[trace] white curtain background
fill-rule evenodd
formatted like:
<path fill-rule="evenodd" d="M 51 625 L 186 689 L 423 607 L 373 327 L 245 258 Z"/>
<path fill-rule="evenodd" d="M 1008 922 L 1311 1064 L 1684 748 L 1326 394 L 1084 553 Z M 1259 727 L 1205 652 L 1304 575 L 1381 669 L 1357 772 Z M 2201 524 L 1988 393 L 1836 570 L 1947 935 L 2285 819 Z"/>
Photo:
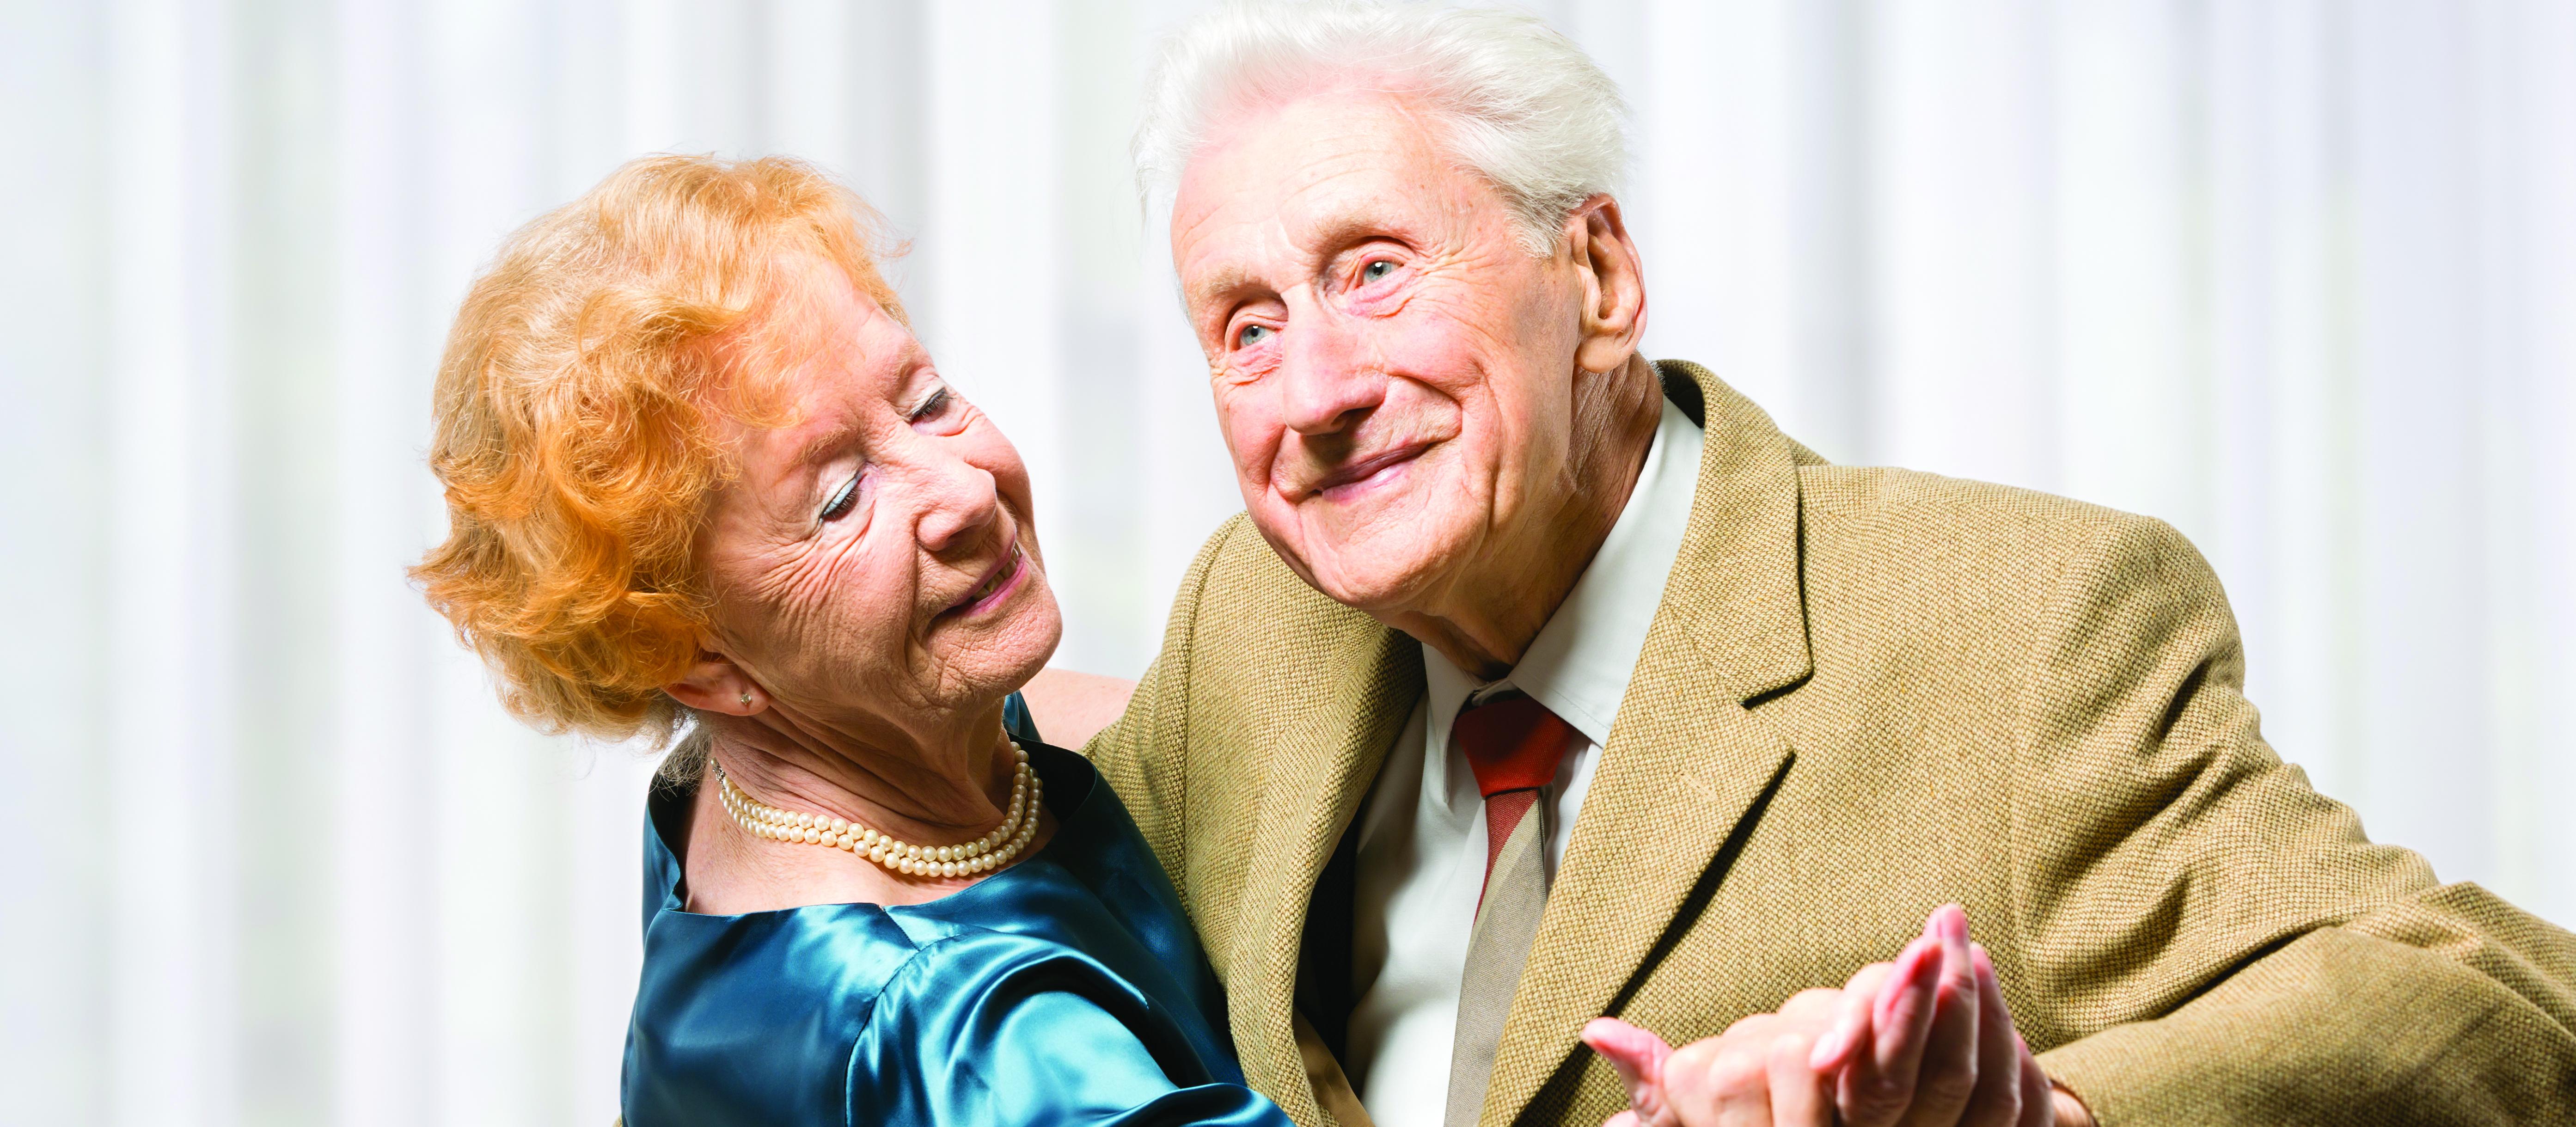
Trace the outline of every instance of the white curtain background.
<path fill-rule="evenodd" d="M 0 38 L 5 401 L 0 401 L 0 577 L 13 609 L 0 748 L 0 1121 L 33 1124 L 607 1124 L 637 958 L 641 755 L 534 736 L 499 714 L 483 677 L 400 574 L 443 527 L 436 487 L 421 466 L 432 365 L 454 301 L 504 233 L 646 151 L 795 152 L 842 172 L 915 240 L 898 278 L 926 341 L 1034 463 L 1043 532 L 1070 624 L 1060 663 L 1132 677 L 1150 657 L 1176 577 L 1205 533 L 1238 507 L 1157 231 L 1136 209 L 1123 153 L 1149 43 L 1195 3 L 613 2 L 609 0 L 12 0 Z M 2211 555 L 2242 617 L 2267 733 L 2374 832 L 2560 921 L 2576 920 L 2576 159 L 2576 6 L 2555 0 L 1630 0 L 1545 7 L 1622 81 L 1638 113 L 1631 213 L 1652 293 L 1651 353 L 1707 362 L 1825 455 L 2018 483 L 2165 517 Z"/>

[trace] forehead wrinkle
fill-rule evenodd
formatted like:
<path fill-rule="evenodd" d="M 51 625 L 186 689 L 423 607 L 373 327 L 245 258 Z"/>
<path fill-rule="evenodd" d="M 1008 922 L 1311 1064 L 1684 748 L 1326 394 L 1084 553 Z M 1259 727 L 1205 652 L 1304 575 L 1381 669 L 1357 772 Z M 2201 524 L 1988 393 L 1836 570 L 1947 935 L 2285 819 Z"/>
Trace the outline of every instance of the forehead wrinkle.
<path fill-rule="evenodd" d="M 1389 208 L 1390 191 L 1398 198 L 1418 198 L 1430 185 L 1419 183 L 1398 183 L 1400 161 L 1388 161 L 1388 153 L 1364 151 L 1354 146 L 1309 165 L 1298 182 L 1289 187 L 1278 206 L 1278 218 L 1287 242 L 1319 256 L 1339 247 L 1358 229 L 1390 229 L 1401 208 Z"/>
<path fill-rule="evenodd" d="M 1185 218 L 1174 243 L 1223 239 L 1207 232 L 1212 226 L 1261 227 L 1265 238 L 1294 250 L 1301 259 L 1316 265 L 1363 238 L 1380 235 L 1420 242 L 1426 233 L 1413 228 L 1442 217 L 1388 207 L 1389 196 L 1430 205 L 1434 213 L 1452 212 L 1454 186 L 1437 182 L 1443 174 L 1462 176 L 1484 188 L 1479 175 L 1461 165 L 1436 141 L 1436 125 L 1401 97 L 1368 98 L 1359 113 L 1394 117 L 1394 129 L 1340 127 L 1339 139 L 1347 143 L 1287 171 L 1267 216 L 1230 218 L 1224 203 Z M 1245 290 L 1266 288 L 1255 256 L 1230 255 L 1183 292 L 1185 301 L 1202 305 Z M 1238 144 L 1215 146 L 1217 160 L 1252 161 L 1256 174 L 1265 154 L 1244 152 Z M 1287 116 L 1294 102 L 1260 117 Z M 1195 180 L 1204 168 L 1192 168 Z"/>

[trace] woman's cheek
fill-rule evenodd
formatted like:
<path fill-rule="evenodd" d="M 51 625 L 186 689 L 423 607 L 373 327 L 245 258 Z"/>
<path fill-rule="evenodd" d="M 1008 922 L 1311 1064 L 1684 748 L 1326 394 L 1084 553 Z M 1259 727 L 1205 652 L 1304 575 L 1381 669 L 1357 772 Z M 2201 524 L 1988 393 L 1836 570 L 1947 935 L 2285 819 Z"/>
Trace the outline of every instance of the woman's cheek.
<path fill-rule="evenodd" d="M 855 552 L 833 570 L 827 615 L 830 635 L 823 649 L 841 651 L 840 668 L 865 668 L 886 663 L 888 655 L 900 653 L 924 625 L 913 620 L 921 613 L 917 591 L 899 569 L 883 566 Z"/>
<path fill-rule="evenodd" d="M 782 635 L 803 642 L 829 637 L 836 629 L 836 621 L 844 612 L 840 604 L 844 597 L 839 590 L 840 557 L 844 549 L 840 543 L 822 544 L 798 561 L 792 573 L 777 593 L 775 604 Z"/>

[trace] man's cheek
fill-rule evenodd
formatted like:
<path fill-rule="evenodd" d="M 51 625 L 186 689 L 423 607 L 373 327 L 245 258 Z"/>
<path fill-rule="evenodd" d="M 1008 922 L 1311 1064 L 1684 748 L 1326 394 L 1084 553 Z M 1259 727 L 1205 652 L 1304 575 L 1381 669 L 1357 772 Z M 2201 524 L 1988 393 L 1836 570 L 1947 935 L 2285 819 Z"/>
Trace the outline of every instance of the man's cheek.
<path fill-rule="evenodd" d="M 1229 395 L 1221 393 L 1216 405 L 1220 421 L 1220 431 L 1240 477 L 1247 485 L 1268 480 L 1270 467 L 1277 455 L 1281 439 L 1281 429 L 1269 414 L 1260 410 L 1250 396 L 1239 393 Z"/>
<path fill-rule="evenodd" d="M 1490 336 L 1476 329 L 1478 322 L 1449 303 L 1426 300 L 1414 302 L 1405 315 L 1382 322 L 1367 336 L 1366 354 L 1371 365 L 1382 371 L 1403 374 L 1449 393 L 1464 391 L 1477 382 L 1487 357 L 1508 346 L 1511 328 L 1503 325 Z"/>

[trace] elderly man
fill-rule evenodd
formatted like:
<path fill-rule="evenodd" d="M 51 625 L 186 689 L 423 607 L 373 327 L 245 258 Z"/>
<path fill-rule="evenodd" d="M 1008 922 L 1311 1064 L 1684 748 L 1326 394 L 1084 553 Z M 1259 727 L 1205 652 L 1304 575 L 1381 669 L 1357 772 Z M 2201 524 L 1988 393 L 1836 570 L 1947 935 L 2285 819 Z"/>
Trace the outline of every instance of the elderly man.
<path fill-rule="evenodd" d="M 2243 654 L 2218 582 L 2191 546 L 2163 523 L 1997 486 L 1825 463 L 1702 367 L 1639 356 L 1648 291 L 1616 194 L 1623 160 L 1617 90 L 1574 46 L 1531 19 L 1489 11 L 1335 5 L 1222 9 L 1168 47 L 1137 142 L 1144 183 L 1172 201 L 1170 246 L 1248 512 L 1217 530 L 1185 578 L 1161 653 L 1123 716 L 1089 747 L 1177 882 L 1229 992 L 1232 1029 L 1249 1078 L 1304 1124 L 1596 1124 L 1617 1113 L 1649 1123 L 2563 1122 L 2576 1114 L 2576 939 L 2363 833 L 2266 746 L 2242 688 Z"/>

